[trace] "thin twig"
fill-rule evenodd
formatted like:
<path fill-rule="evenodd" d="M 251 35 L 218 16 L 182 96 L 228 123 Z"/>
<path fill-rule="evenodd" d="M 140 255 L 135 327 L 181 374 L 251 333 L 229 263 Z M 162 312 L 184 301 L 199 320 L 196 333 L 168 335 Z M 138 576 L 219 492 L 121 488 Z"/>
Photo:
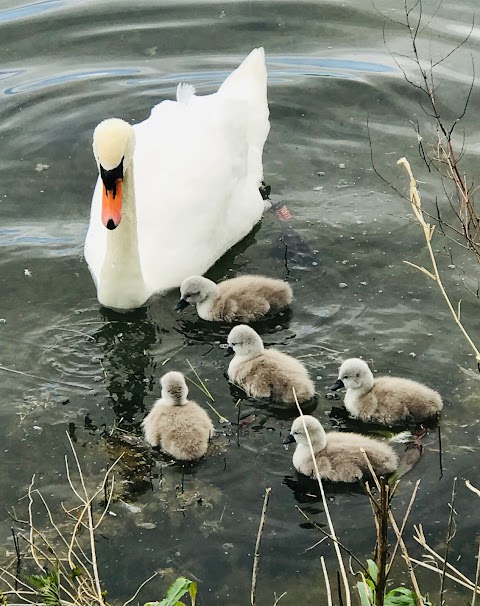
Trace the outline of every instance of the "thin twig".
<path fill-rule="evenodd" d="M 413 538 L 423 547 L 423 549 L 433 556 L 434 559 L 437 560 L 443 564 L 444 558 L 428 545 L 424 534 L 422 525 L 421 524 L 417 526 L 415 524 L 414 527 L 416 533 Z M 472 586 L 474 585 L 472 581 L 462 573 L 449 562 L 447 562 L 447 568 L 460 579 L 464 582 Z M 441 570 L 437 569 L 438 574 L 441 574 Z"/>
<path fill-rule="evenodd" d="M 475 606 L 476 598 L 477 593 L 480 588 L 479 586 L 480 566 L 480 540 L 479 542 L 478 540 L 479 544 L 477 555 L 477 564 L 476 569 L 475 580 L 474 584 L 473 591 L 471 606 Z"/>
<path fill-rule="evenodd" d="M 388 514 L 391 525 L 395 533 L 401 549 L 412 583 L 415 592 L 417 597 L 418 606 L 425 606 L 423 598 L 412 565 L 412 560 L 409 555 L 403 539 L 395 519 L 391 510 L 389 508 Z M 370 472 L 375 482 L 378 490 L 381 487 L 375 472 L 364 449 L 361 450 L 365 458 Z"/>
<path fill-rule="evenodd" d="M 309 433 L 305 422 L 303 413 L 299 404 L 296 392 L 294 388 L 292 388 L 295 402 L 303 423 L 304 429 L 308 442 L 316 477 L 320 490 L 325 513 L 331 536 L 334 541 L 334 547 L 338 561 L 343 584 L 345 590 L 346 606 L 351 606 L 351 595 L 345 567 L 341 554 L 332 520 L 330 514 L 327 500 L 325 494 L 322 480 L 318 468 L 315 455 Z"/>
<path fill-rule="evenodd" d="M 199 382 L 200 382 L 201 388 L 208 397 L 213 401 L 214 401 L 214 399 L 212 395 L 200 377 L 197 372 L 188 359 L 186 359 L 186 361 L 190 368 L 192 370 L 196 377 Z M 191 382 L 195 384 L 193 381 Z"/>
<path fill-rule="evenodd" d="M 445 550 L 445 554 L 442 571 L 440 586 L 440 591 L 439 602 L 440 606 L 443 606 L 444 602 L 443 598 L 444 592 L 445 577 L 447 564 L 448 560 L 449 548 L 451 542 L 455 535 L 455 531 L 452 532 L 454 521 L 455 511 L 454 507 L 455 505 L 456 487 L 457 479 L 458 478 L 454 477 L 451 497 L 449 519 L 447 528 L 446 545 Z"/>
<path fill-rule="evenodd" d="M 295 507 L 305 518 L 311 524 L 318 530 L 324 534 L 326 539 L 329 539 L 337 544 L 359 565 L 367 576 L 370 576 L 368 570 L 364 565 L 355 555 L 352 551 L 343 544 L 335 537 L 328 533 L 322 528 L 305 513 L 299 506 L 295 505 Z"/>
<path fill-rule="evenodd" d="M 471 581 L 467 580 L 468 582 L 464 581 L 461 577 L 454 576 L 451 572 L 446 572 L 446 577 L 452 580 L 466 588 L 472 591 L 472 590 L 476 592 L 476 594 L 480 595 L 480 586 L 476 585 Z M 434 566 L 428 564 L 423 561 L 411 558 L 411 562 L 416 564 L 426 569 L 431 570 L 438 574 L 442 574 L 438 567 Z"/>
<path fill-rule="evenodd" d="M 160 573 L 156 572 L 155 573 L 145 580 L 138 588 L 131 598 L 125 602 L 124 602 L 123 606 L 126 606 L 132 602 L 137 596 L 143 587 L 151 580 L 159 574 Z"/>
<path fill-rule="evenodd" d="M 324 577 L 327 594 L 327 606 L 333 606 L 331 593 L 331 589 L 327 571 L 324 558 L 322 554 L 320 559 L 323 573 Z"/>
<path fill-rule="evenodd" d="M 32 378 L 50 383 L 55 383 L 59 385 L 77 388 L 85 390 L 91 390 L 90 386 L 73 383 L 50 378 L 48 378 L 21 371 L 0 365 L 0 370 L 3 371 L 27 377 Z"/>
<path fill-rule="evenodd" d="M 403 532 L 405 528 L 406 523 L 412 508 L 414 501 L 416 497 L 417 491 L 421 480 L 419 478 L 416 483 L 413 491 L 405 514 L 399 532 L 400 536 L 403 536 Z M 389 564 L 387 568 L 387 578 L 389 573 L 394 562 L 395 557 L 399 546 L 399 540 L 397 537 L 397 541 L 394 548 Z"/>
<path fill-rule="evenodd" d="M 423 230 L 427 247 L 430 255 L 435 280 L 446 302 L 455 321 L 475 353 L 477 363 L 480 363 L 480 352 L 470 337 L 460 320 L 446 292 L 441 279 L 437 265 L 435 255 L 431 243 L 434 230 L 434 226 L 427 224 L 424 218 L 420 195 L 417 188 L 417 182 L 408 161 L 405 157 L 398 160 L 397 164 L 403 165 L 409 176 L 410 180 L 410 201 L 415 215 Z"/>
<path fill-rule="evenodd" d="M 260 548 L 264 526 L 266 518 L 267 511 L 271 490 L 271 488 L 266 488 L 265 493 L 264 500 L 260 522 L 256 541 L 252 574 L 251 590 L 251 594 L 250 598 L 251 602 L 251 606 L 255 605 L 256 589 L 260 552 Z"/>

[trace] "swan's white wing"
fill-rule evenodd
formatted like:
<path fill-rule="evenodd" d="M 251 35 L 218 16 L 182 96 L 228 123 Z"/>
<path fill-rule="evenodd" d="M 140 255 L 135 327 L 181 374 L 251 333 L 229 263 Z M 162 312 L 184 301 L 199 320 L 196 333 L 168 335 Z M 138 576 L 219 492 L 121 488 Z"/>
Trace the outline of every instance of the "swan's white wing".
<path fill-rule="evenodd" d="M 248 108 L 245 102 L 222 99 L 219 95 L 191 99 L 188 105 L 165 101 L 154 109 L 150 118 L 136 127 L 137 147 L 135 154 L 135 174 L 140 255 L 145 280 L 149 288 L 156 289 L 177 286 L 188 275 L 204 273 L 225 251 L 247 234 L 263 213 L 263 202 L 258 191 L 258 178 L 249 177 L 249 150 L 245 117 Z"/>

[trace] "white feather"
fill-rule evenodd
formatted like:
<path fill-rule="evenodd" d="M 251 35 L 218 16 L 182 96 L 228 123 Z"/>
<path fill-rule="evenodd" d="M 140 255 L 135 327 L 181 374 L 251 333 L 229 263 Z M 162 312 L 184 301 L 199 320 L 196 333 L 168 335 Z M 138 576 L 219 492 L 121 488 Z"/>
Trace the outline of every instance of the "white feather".
<path fill-rule="evenodd" d="M 177 102 L 187 104 L 196 93 L 196 89 L 193 85 L 186 83 L 179 83 L 177 87 L 176 98 L 177 98 Z"/>

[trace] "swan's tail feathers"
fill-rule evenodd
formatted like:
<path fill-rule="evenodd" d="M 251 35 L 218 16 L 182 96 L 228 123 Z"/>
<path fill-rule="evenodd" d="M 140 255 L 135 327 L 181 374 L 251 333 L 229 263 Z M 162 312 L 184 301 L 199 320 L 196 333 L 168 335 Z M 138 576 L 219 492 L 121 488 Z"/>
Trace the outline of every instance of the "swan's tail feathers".
<path fill-rule="evenodd" d="M 250 100 L 266 98 L 267 92 L 267 74 L 265 62 L 265 50 L 261 47 L 253 50 L 250 53 L 237 69 L 234 70 L 226 79 L 220 87 L 218 92 L 227 96 Z"/>
<path fill-rule="evenodd" d="M 244 120 L 247 127 L 247 140 L 249 148 L 248 159 L 248 170 L 249 174 L 259 187 L 263 178 L 263 169 L 262 160 L 263 148 L 270 129 L 268 104 L 267 99 L 267 73 L 265 61 L 265 52 L 263 48 L 255 48 L 246 58 L 237 69 L 230 74 L 219 88 L 218 94 L 224 97 L 244 102 Z"/>
<path fill-rule="evenodd" d="M 196 93 L 196 88 L 192 84 L 184 83 L 180 83 L 177 87 L 176 98 L 177 96 L 177 102 L 185 104 L 189 104 L 188 103 Z"/>

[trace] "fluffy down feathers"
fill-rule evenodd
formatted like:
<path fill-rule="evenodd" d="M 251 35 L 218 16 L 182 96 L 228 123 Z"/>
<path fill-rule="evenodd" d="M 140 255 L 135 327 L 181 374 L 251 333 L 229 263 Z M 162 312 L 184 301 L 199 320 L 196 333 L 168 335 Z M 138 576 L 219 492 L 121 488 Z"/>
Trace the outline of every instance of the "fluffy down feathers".
<path fill-rule="evenodd" d="M 322 478 L 336 482 L 352 482 L 369 475 L 368 467 L 361 449 L 364 449 L 375 472 L 379 475 L 383 475 L 393 472 L 398 464 L 397 456 L 389 445 L 380 441 L 360 434 L 336 432 L 325 433 L 319 421 L 313 417 L 306 416 L 303 418 L 310 422 L 307 426 L 312 444 L 319 473 Z M 293 458 L 293 464 L 297 471 L 307 476 L 315 477 L 315 468 L 301 418 L 297 418 L 293 423 L 291 436 L 298 443 Z M 294 440 L 287 439 L 286 442 Z"/>
<path fill-rule="evenodd" d="M 216 321 L 248 323 L 259 319 L 270 313 L 278 312 L 292 303 L 293 295 L 290 285 L 284 281 L 261 276 L 241 276 L 216 284 L 206 278 L 199 276 L 193 276 L 184 280 L 181 286 L 181 296 L 185 303 L 196 304 L 199 316 L 205 320 Z"/>
<path fill-rule="evenodd" d="M 363 360 L 353 358 L 344 362 L 339 371 L 339 379 L 336 384 L 336 388 L 344 386 L 347 390 L 345 398 L 345 407 L 352 416 L 363 421 L 369 421 L 382 423 L 390 425 L 401 422 L 410 417 L 417 421 L 432 417 L 442 410 L 443 404 L 441 397 L 436 391 L 420 383 L 408 379 L 385 376 L 374 378 L 368 366 Z"/>
<path fill-rule="evenodd" d="M 370 391 L 362 396 L 356 397 L 347 393 L 345 400 L 346 407 L 351 415 L 364 421 L 372 421 L 391 425 L 403 421 L 409 416 L 418 421 L 434 416 L 443 408 L 442 399 L 436 391 L 420 383 L 405 378 L 387 377 L 376 377 L 374 385 Z"/>
<path fill-rule="evenodd" d="M 192 401 L 188 401 L 186 397 L 188 390 L 183 377 L 180 373 L 167 373 L 162 380 L 162 398 L 157 401 L 143 422 L 144 435 L 147 442 L 153 446 L 161 446 L 162 450 L 178 460 L 196 460 L 205 455 L 208 447 L 209 441 L 214 432 L 213 425 L 208 415 L 199 405 Z M 183 382 L 183 397 L 179 397 L 180 392 L 177 377 L 168 382 L 163 381 L 170 375 L 180 375 Z"/>
<path fill-rule="evenodd" d="M 230 333 L 228 339 L 229 346 L 235 352 L 235 356 L 229 365 L 228 372 L 229 379 L 244 389 L 248 395 L 257 398 L 268 398 L 276 402 L 294 403 L 293 387 L 300 403 L 310 400 L 314 396 L 315 388 L 305 367 L 298 361 L 292 357 L 273 349 L 265 351 L 260 337 L 252 328 L 244 325 L 238 325 Z"/>

